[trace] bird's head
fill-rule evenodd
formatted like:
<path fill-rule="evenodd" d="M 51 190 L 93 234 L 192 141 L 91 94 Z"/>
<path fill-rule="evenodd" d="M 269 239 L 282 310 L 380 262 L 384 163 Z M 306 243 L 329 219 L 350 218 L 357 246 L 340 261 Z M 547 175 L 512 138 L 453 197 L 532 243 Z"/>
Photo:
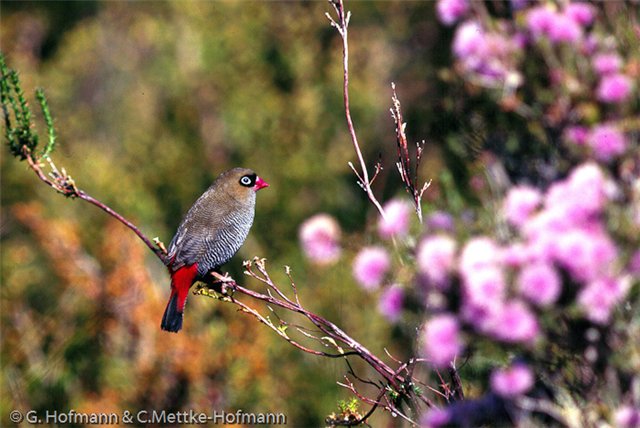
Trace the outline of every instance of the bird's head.
<path fill-rule="evenodd" d="M 235 168 L 221 174 L 219 178 L 216 181 L 224 187 L 227 193 L 230 193 L 235 199 L 242 199 L 246 197 L 251 197 L 256 192 L 261 189 L 269 186 L 269 184 L 257 175 L 253 170 L 244 168 Z"/>

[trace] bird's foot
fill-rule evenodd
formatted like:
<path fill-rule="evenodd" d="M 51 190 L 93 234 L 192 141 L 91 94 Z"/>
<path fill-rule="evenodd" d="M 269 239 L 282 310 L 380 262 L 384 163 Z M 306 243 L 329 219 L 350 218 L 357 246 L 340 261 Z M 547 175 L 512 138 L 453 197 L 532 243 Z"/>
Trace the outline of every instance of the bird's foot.
<path fill-rule="evenodd" d="M 219 284 L 219 289 L 222 295 L 231 297 L 235 291 L 235 281 L 227 272 L 223 275 L 215 271 L 210 273 L 215 279 L 214 284 Z"/>
<path fill-rule="evenodd" d="M 193 294 L 195 295 L 199 295 L 206 296 L 210 298 L 219 299 L 220 297 L 218 293 L 214 290 L 213 289 L 209 289 L 205 284 L 198 284 L 196 289 L 194 289 Z"/>

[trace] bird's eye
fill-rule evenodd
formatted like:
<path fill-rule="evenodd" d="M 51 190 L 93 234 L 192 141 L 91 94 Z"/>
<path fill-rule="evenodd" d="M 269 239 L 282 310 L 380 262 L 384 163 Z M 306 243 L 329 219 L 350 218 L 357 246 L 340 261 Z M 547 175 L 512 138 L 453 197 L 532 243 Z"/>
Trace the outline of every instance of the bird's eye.
<path fill-rule="evenodd" d="M 252 186 L 254 183 L 251 177 L 246 175 L 247 176 L 243 176 L 240 180 L 240 184 L 247 187 Z"/>

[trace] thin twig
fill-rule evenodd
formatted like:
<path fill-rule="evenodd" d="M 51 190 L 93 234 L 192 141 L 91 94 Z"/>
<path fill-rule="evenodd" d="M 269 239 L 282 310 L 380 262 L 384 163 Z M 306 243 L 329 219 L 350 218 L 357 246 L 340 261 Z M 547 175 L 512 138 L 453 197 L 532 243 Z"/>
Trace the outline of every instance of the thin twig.
<path fill-rule="evenodd" d="M 64 169 L 61 175 L 51 160 L 47 156 L 47 159 L 52 167 L 54 181 L 47 176 L 42 169 L 41 165 L 30 150 L 25 147 L 24 150 L 25 157 L 30 167 L 38 177 L 42 181 L 57 191 L 68 197 L 76 197 L 86 201 L 98 207 L 122 223 L 136 234 L 154 253 L 165 265 L 168 257 L 159 245 L 157 246 L 142 233 L 138 227 L 108 206 L 85 192 L 77 188 L 74 182 Z"/>
<path fill-rule="evenodd" d="M 407 192 L 411 195 L 416 213 L 421 224 L 423 219 L 422 212 L 422 198 L 424 193 L 430 185 L 432 181 L 425 182 L 419 190 L 418 187 L 418 174 L 420 163 L 424 149 L 424 141 L 418 142 L 416 145 L 415 169 L 412 175 L 411 160 L 406 133 L 406 124 L 403 120 L 401 109 L 401 105 L 396 93 L 395 84 L 392 82 L 392 102 L 393 106 L 390 110 L 396 126 L 396 130 L 397 152 L 398 160 L 396 164 L 401 179 Z"/>
<path fill-rule="evenodd" d="M 386 218 L 384 210 L 374 194 L 371 186 L 373 179 L 370 180 L 368 170 L 357 137 L 350 110 L 349 85 L 349 69 L 348 65 L 349 57 L 348 34 L 348 27 L 351 14 L 348 10 L 345 15 L 343 0 L 328 0 L 335 10 L 337 15 L 337 20 L 333 18 L 327 12 L 326 14 L 331 24 L 338 32 L 342 40 L 343 54 L 343 98 L 347 125 L 354 149 L 360 165 L 360 174 L 351 162 L 349 164 L 359 181 L 360 185 L 366 193 L 368 198 L 378 211 L 383 218 Z"/>
<path fill-rule="evenodd" d="M 308 319 L 329 337 L 344 344 L 358 353 L 359 356 L 364 360 L 390 383 L 396 388 L 405 380 L 402 377 L 395 375 L 393 370 L 361 344 L 355 340 L 334 324 L 320 316 L 309 311 L 303 307 L 294 303 L 289 299 L 280 300 L 271 295 L 266 295 L 243 287 L 236 284 L 234 287 L 235 290 L 252 297 L 272 304 L 294 312 L 300 313 Z M 258 275 L 251 269 L 253 263 L 249 262 L 245 262 L 246 274 L 264 283 L 271 289 L 278 289 L 269 277 Z M 264 267 L 264 260 L 255 258 L 254 263 L 258 264 L 258 269 L 263 275 L 266 270 Z"/>
<path fill-rule="evenodd" d="M 464 392 L 462 387 L 462 383 L 458 371 L 452 363 L 448 368 L 448 372 L 452 383 L 452 393 L 451 398 L 456 401 L 464 400 Z"/>

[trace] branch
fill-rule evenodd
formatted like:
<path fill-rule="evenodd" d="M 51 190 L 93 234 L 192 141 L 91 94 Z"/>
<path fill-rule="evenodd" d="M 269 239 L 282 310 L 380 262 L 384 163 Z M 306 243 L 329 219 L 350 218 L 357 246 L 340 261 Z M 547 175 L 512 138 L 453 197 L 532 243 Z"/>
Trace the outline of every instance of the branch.
<path fill-rule="evenodd" d="M 390 110 L 396 126 L 396 133 L 398 161 L 396 164 L 402 181 L 405 186 L 406 191 L 412 196 L 416 213 L 421 224 L 423 218 L 421 201 L 424 193 L 430 185 L 431 181 L 426 182 L 418 189 L 418 175 L 419 167 L 424 148 L 424 141 L 416 143 L 416 164 L 414 173 L 411 172 L 411 159 L 408 147 L 407 137 L 405 132 L 406 124 L 403 120 L 400 101 L 397 96 L 394 83 L 392 83 L 392 102 L 393 106 Z"/>
<path fill-rule="evenodd" d="M 155 246 L 136 226 L 114 210 L 77 187 L 74 181 L 64 168 L 58 169 L 49 154 L 55 149 L 56 139 L 56 134 L 53 124 L 53 119 L 44 92 L 40 87 L 36 91 L 36 98 L 40 107 L 47 129 L 48 141 L 44 149 L 38 154 L 39 137 L 35 131 L 32 112 L 24 95 L 19 77 L 17 72 L 8 68 L 5 61 L 4 55 L 0 52 L 0 97 L 4 119 L 5 131 L 5 136 L 10 150 L 15 157 L 26 161 L 30 168 L 39 179 L 66 197 L 82 199 L 100 208 L 132 230 L 154 253 L 166 265 L 166 251 L 160 241 Z M 43 169 L 45 165 L 41 160 L 46 160 L 51 171 L 47 174 Z"/>
<path fill-rule="evenodd" d="M 396 360 L 400 365 L 394 370 L 354 339 L 333 323 L 305 308 L 300 302 L 290 268 L 286 267 L 285 271 L 294 295 L 294 299 L 288 297 L 284 292 L 271 278 L 266 268 L 266 260 L 257 257 L 250 261 L 245 261 L 245 274 L 264 284 L 267 292 L 265 293 L 246 288 L 227 278 L 225 284 L 227 288 L 233 291 L 232 295 L 220 296 L 200 288 L 193 294 L 206 295 L 237 306 L 241 312 L 249 314 L 268 327 L 293 346 L 309 354 L 331 358 L 344 358 L 350 373 L 361 383 L 371 385 L 379 389 L 379 395 L 375 400 L 366 398 L 358 392 L 356 386 L 346 377 L 348 385 L 340 382 L 337 384 L 349 389 L 364 402 L 373 406 L 365 416 L 344 421 L 340 420 L 340 425 L 358 425 L 363 423 L 379 406 L 414 424 L 412 420 L 398 409 L 394 403 L 404 401 L 410 402 L 416 398 L 415 380 L 412 373 L 415 362 L 424 362 L 424 359 L 412 359 L 408 362 L 402 363 Z M 289 324 L 276 315 L 272 305 L 301 315 L 313 324 L 324 336 L 321 337 L 307 332 L 303 327 L 297 326 L 296 330 L 305 337 L 336 349 L 337 353 L 321 351 L 306 346 L 288 334 Z M 384 382 L 377 383 L 357 376 L 347 358 L 350 356 L 357 356 L 363 360 L 383 378 Z M 279 326 L 271 320 L 269 316 L 262 315 L 259 311 L 235 297 L 236 292 L 266 303 L 268 308 L 280 319 Z M 393 395 L 393 403 L 387 399 L 382 401 L 386 393 Z M 429 406 L 433 406 L 430 401 L 421 397 L 421 401 Z M 211 274 L 216 279 L 224 277 Z"/>
<path fill-rule="evenodd" d="M 52 171 L 48 175 L 42 170 L 43 165 L 30 149 L 24 145 L 23 150 L 23 155 L 31 169 L 32 169 L 39 179 L 60 193 L 67 197 L 76 198 L 76 197 L 96 206 L 115 218 L 135 233 L 154 253 L 164 264 L 167 264 L 167 254 L 163 244 L 157 240 L 155 244 L 141 232 L 139 228 L 107 205 L 78 188 L 70 175 L 69 176 L 63 167 L 60 173 L 52 160 L 47 155 L 46 158 Z"/>
<path fill-rule="evenodd" d="M 367 167 L 358 141 L 350 111 L 349 90 L 349 73 L 348 62 L 349 58 L 348 35 L 348 27 L 351 15 L 349 11 L 345 13 L 343 0 L 328 0 L 336 11 L 337 19 L 335 19 L 328 13 L 325 14 L 333 27 L 337 30 L 342 39 L 343 55 L 343 98 L 347 125 L 354 149 L 360 165 L 360 171 L 359 173 L 350 161 L 349 165 L 358 179 L 358 183 L 366 193 L 368 198 L 378 211 L 383 218 L 386 218 L 384 210 L 374 194 L 371 186 L 381 167 L 379 163 L 376 166 L 376 172 L 373 179 L 370 179 Z"/>
<path fill-rule="evenodd" d="M 275 306 L 280 307 L 289 311 L 299 313 L 305 317 L 326 335 L 337 343 L 341 343 L 350 348 L 396 388 L 405 380 L 401 377 L 397 377 L 394 371 L 365 347 L 347 334 L 333 323 L 318 315 L 308 310 L 298 303 L 294 303 L 290 298 L 279 299 L 271 295 L 262 293 L 242 287 L 235 282 L 232 286 L 235 290 L 255 299 L 264 301 Z M 266 270 L 265 259 L 254 258 L 251 262 L 245 261 L 245 273 L 249 276 L 265 284 L 270 289 L 274 290 L 280 297 L 284 294 L 273 281 Z M 253 270 L 253 266 L 257 267 L 258 273 Z"/>
<path fill-rule="evenodd" d="M 452 384 L 452 393 L 451 398 L 456 401 L 460 400 L 464 400 L 464 394 L 461 381 L 459 374 L 457 370 L 453 364 L 448 367 L 448 371 Z"/>

